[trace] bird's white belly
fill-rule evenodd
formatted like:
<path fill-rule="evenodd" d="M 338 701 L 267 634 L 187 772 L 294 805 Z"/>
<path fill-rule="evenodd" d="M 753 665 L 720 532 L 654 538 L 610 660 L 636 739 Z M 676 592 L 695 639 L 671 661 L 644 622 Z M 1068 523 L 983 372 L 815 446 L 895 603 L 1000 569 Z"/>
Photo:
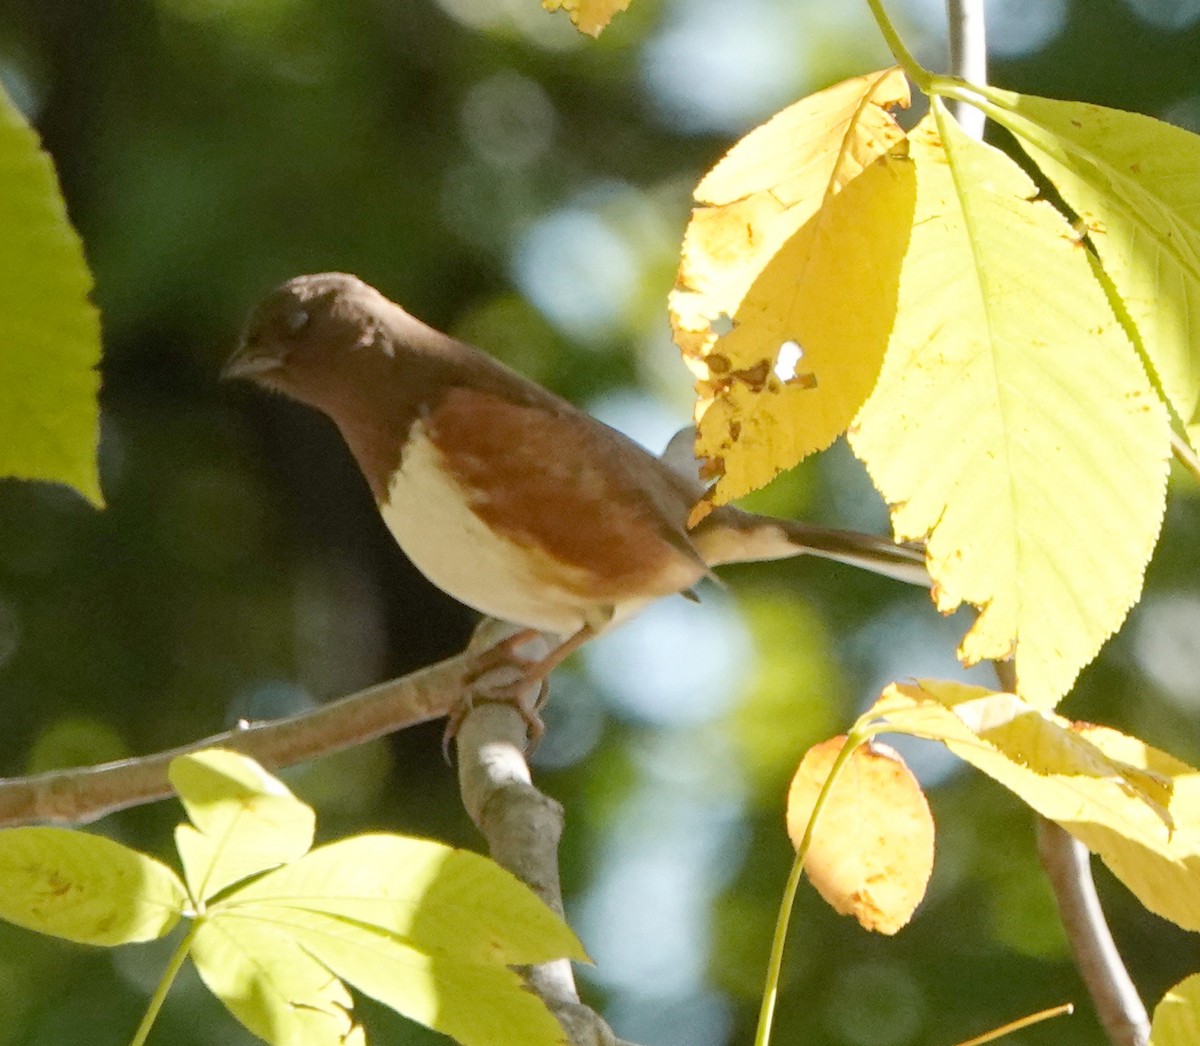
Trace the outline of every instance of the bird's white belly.
<path fill-rule="evenodd" d="M 531 550 L 522 548 L 494 533 L 470 507 L 470 495 L 439 462 L 439 454 L 418 420 L 414 425 L 404 449 L 402 464 L 390 480 L 387 500 L 379 507 L 389 531 L 413 563 L 435 585 L 458 600 L 486 614 L 540 630 L 566 635 L 581 628 L 590 605 L 574 593 L 558 588 L 534 572 Z"/>

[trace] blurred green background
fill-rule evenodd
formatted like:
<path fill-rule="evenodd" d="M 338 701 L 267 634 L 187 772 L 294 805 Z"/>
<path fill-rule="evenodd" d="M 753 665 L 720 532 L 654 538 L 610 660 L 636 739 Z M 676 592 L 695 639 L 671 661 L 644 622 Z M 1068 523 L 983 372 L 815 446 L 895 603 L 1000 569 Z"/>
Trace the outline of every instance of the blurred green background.
<path fill-rule="evenodd" d="M 247 309 L 276 282 L 305 271 L 352 270 L 429 322 L 474 341 L 658 449 L 689 413 L 689 379 L 670 343 L 665 306 L 694 184 L 740 134 L 800 95 L 889 62 L 863 3 L 804 0 L 635 0 L 598 43 L 520 0 L 0 0 L 0 79 L 45 139 L 94 271 L 106 338 L 101 465 L 108 510 L 97 514 L 66 489 L 0 482 L 0 774 L 98 761 L 186 742 L 247 718 L 287 714 L 459 651 L 472 617 L 421 580 L 390 541 L 340 440 L 324 420 L 286 402 L 215 381 Z M 625 1037 L 658 1046 L 749 1043 L 777 902 L 791 857 L 781 818 L 788 774 L 806 745 L 840 731 L 888 679 L 956 673 L 951 651 L 966 622 L 939 620 L 922 593 L 831 565 L 808 561 L 736 570 L 698 606 L 669 600 L 589 649 L 555 679 L 538 782 L 569 810 L 563 858 L 569 915 L 598 964 L 582 973 L 585 993 Z M 786 962 L 775 1042 L 856 1046 L 952 1043 L 1031 1011 L 1073 998 L 1082 1012 L 1008 1040 L 1028 1044 L 1101 1042 L 1036 864 L 1031 819 L 1015 800 L 931 750 L 908 747 L 939 818 L 939 856 L 930 894 L 914 924 L 893 940 L 870 938 L 803 889 Z M 1149 112 L 1200 131 L 1200 0 L 998 0 L 988 5 L 995 84 Z M 1064 706 L 1068 714 L 1128 729 L 1194 763 L 1200 760 L 1200 582 L 1194 567 L 1200 523 L 1198 492 L 1179 476 L 1144 601 Z M 0 926 L 0 1046 L 127 1043 L 172 942 L 101 954 Z M 383 827 L 479 846 L 430 726 L 287 774 L 295 790 L 317 806 L 323 838 Z M 849 526 L 882 530 L 885 514 L 851 455 L 838 446 L 759 497 L 760 508 Z M 1136 980 L 1149 1002 L 1198 965 L 1195 940 L 1144 912 L 1102 871 L 1099 886 Z M 153 1041 L 187 1046 L 251 1041 L 188 975 L 173 990 Z M 922 61 L 945 68 L 941 0 L 896 0 L 888 6 Z M 178 806 L 167 802 L 106 819 L 100 830 L 166 856 Z M 441 1041 L 364 1001 L 362 1010 L 373 1044 Z"/>

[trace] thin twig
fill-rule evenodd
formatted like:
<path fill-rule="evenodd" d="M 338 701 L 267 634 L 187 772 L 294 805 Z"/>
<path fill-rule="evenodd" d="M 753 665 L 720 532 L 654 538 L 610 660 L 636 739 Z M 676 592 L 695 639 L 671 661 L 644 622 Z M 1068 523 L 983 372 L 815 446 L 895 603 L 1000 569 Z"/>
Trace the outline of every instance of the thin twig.
<path fill-rule="evenodd" d="M 1060 826 L 1039 816 L 1037 836 L 1039 857 L 1056 900 L 1062 922 L 1078 968 L 1112 1046 L 1146 1046 L 1149 1034 L 1149 1022 L 1145 1008 L 1117 950 L 1096 893 L 1088 850 Z M 1016 672 L 1012 661 L 993 663 L 1000 685 L 1008 692 L 1016 691 Z"/>
<path fill-rule="evenodd" d="M 1143 1046 L 1148 1041 L 1149 1024 L 1145 1009 L 1116 948 L 1098 900 L 1086 848 L 1055 823 L 1037 817 L 1039 857 L 1053 891 L 1075 961 L 1113 1046 Z M 983 0 L 947 0 L 950 29 L 952 74 L 978 85 L 986 85 L 986 34 Z M 983 113 L 959 101 L 954 112 L 963 129 L 981 138 L 985 119 Z M 1014 661 L 993 662 L 1001 687 L 1015 694 L 1018 681 Z M 1174 440 L 1176 456 L 1181 454 L 1182 442 Z"/>
<path fill-rule="evenodd" d="M 953 75 L 976 84 L 987 84 L 986 34 L 984 0 L 947 0 L 951 71 Z M 967 134 L 980 140 L 983 136 L 986 117 L 982 111 L 960 100 L 953 104 L 952 111 L 958 123 Z"/>
<path fill-rule="evenodd" d="M 1172 432 L 1171 437 L 1172 452 L 1175 458 L 1195 479 L 1200 480 L 1200 457 L 1187 441 L 1177 433 Z"/>
<path fill-rule="evenodd" d="M 1150 1023 L 1146 1010 L 1116 948 L 1098 899 L 1091 873 L 1090 855 L 1085 847 L 1054 822 L 1038 817 L 1038 852 L 1056 899 L 1062 921 L 1078 967 L 1109 1039 L 1116 1046 L 1145 1046 L 1149 1039 Z"/>
<path fill-rule="evenodd" d="M 173 795 L 167 777 L 169 761 L 181 754 L 207 747 L 225 747 L 249 755 L 269 769 L 287 766 L 350 748 L 394 731 L 446 715 L 463 694 L 463 679 L 467 661 L 463 654 L 408 675 L 364 690 L 304 713 L 283 719 L 250 724 L 170 750 L 116 762 L 0 780 L 0 827 L 33 822 L 86 823 L 113 812 Z"/>

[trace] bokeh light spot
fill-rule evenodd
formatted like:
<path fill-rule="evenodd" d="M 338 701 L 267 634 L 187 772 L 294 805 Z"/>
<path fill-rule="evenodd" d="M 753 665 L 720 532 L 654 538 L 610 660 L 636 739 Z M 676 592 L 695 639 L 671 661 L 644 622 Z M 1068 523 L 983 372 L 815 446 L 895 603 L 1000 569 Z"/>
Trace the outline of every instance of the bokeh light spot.
<path fill-rule="evenodd" d="M 1171 31 L 1178 31 L 1188 28 L 1200 19 L 1200 0 L 1124 0 L 1139 18 L 1160 29 Z"/>
<path fill-rule="evenodd" d="M 1140 668 L 1176 705 L 1193 712 L 1200 706 L 1200 598 L 1190 593 L 1148 596 L 1132 615 L 1132 628 L 1134 656 Z"/>
<path fill-rule="evenodd" d="M 742 131 L 793 99 L 807 75 L 799 32 L 787 9 L 768 0 L 740 0 L 737 19 L 731 19 L 728 5 L 718 0 L 674 0 L 668 7 L 662 30 L 644 46 L 641 73 L 648 97 L 662 121 L 674 131 L 693 134 Z"/>
<path fill-rule="evenodd" d="M 556 327 L 568 335 L 584 341 L 598 340 L 617 331 L 624 313 L 637 290 L 640 269 L 637 259 L 621 236 L 593 211 L 571 207 L 554 212 L 534 224 L 518 243 L 513 262 L 516 280 L 522 291 Z"/>
<path fill-rule="evenodd" d="M 507 69 L 474 83 L 467 94 L 460 113 L 464 135 L 468 143 L 481 158 L 498 167 L 519 168 L 526 166 L 544 153 L 553 137 L 556 114 L 550 99 L 538 83 Z"/>
<path fill-rule="evenodd" d="M 656 602 L 637 617 L 585 647 L 583 657 L 588 673 L 603 689 L 611 704 L 630 718 L 660 724 L 696 723 L 714 718 L 730 708 L 740 694 L 746 664 L 753 658 L 753 648 L 737 610 L 724 595 L 710 585 L 703 585 L 701 603 L 697 605 L 675 597 Z"/>

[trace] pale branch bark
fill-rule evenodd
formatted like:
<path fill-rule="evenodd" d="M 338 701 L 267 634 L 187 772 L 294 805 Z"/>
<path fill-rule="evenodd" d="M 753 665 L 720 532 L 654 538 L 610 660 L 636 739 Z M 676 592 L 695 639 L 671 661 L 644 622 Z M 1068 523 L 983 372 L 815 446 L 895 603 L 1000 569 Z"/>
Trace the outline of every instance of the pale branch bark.
<path fill-rule="evenodd" d="M 365 689 L 308 712 L 283 719 L 252 723 L 171 750 L 109 763 L 26 776 L 0 779 L 0 828 L 31 822 L 86 823 L 113 812 L 173 795 L 166 773 L 171 760 L 180 754 L 210 747 L 230 748 L 250 756 L 269 769 L 288 766 L 347 749 L 404 728 L 446 715 L 462 696 L 468 656 L 464 653 L 400 678 Z"/>
<path fill-rule="evenodd" d="M 561 805 L 534 788 L 526 759 L 527 725 L 520 712 L 510 704 L 479 703 L 464 717 L 456 737 L 460 789 L 465 809 L 485 837 L 492 857 L 524 882 L 557 914 L 564 915 L 558 866 L 558 849 L 564 817 Z M 546 1003 L 562 1025 L 573 1046 L 633 1046 L 617 1038 L 600 1016 L 580 1002 L 569 960 L 562 959 L 522 969 L 526 982 Z M 472 648 L 489 646 L 504 637 L 486 621 L 472 641 Z M 530 651 L 531 656 L 542 657 L 546 651 Z"/>
<path fill-rule="evenodd" d="M 1150 1022 L 1145 1008 L 1116 948 L 1099 902 L 1091 872 L 1090 854 L 1084 846 L 1057 824 L 1039 817 L 1037 834 L 1039 857 L 1052 887 L 1075 960 L 1108 1037 L 1115 1046 L 1146 1046 L 1149 1040 Z"/>
<path fill-rule="evenodd" d="M 976 84 L 985 84 L 987 79 L 986 36 L 984 0 L 946 0 L 949 25 L 950 63 L 952 75 Z M 953 103 L 953 115 L 965 132 L 975 138 L 982 138 L 986 119 L 982 111 L 962 101 L 957 101 Z"/>
<path fill-rule="evenodd" d="M 1054 896 L 1075 962 L 1112 1046 L 1147 1046 L 1150 1020 L 1113 940 L 1095 889 L 1089 853 L 1084 846 L 1056 823 L 1038 816 L 1036 820 L 1039 858 Z M 1008 692 L 1016 693 L 1015 664 L 1008 662 L 993 662 L 1000 685 Z"/>

